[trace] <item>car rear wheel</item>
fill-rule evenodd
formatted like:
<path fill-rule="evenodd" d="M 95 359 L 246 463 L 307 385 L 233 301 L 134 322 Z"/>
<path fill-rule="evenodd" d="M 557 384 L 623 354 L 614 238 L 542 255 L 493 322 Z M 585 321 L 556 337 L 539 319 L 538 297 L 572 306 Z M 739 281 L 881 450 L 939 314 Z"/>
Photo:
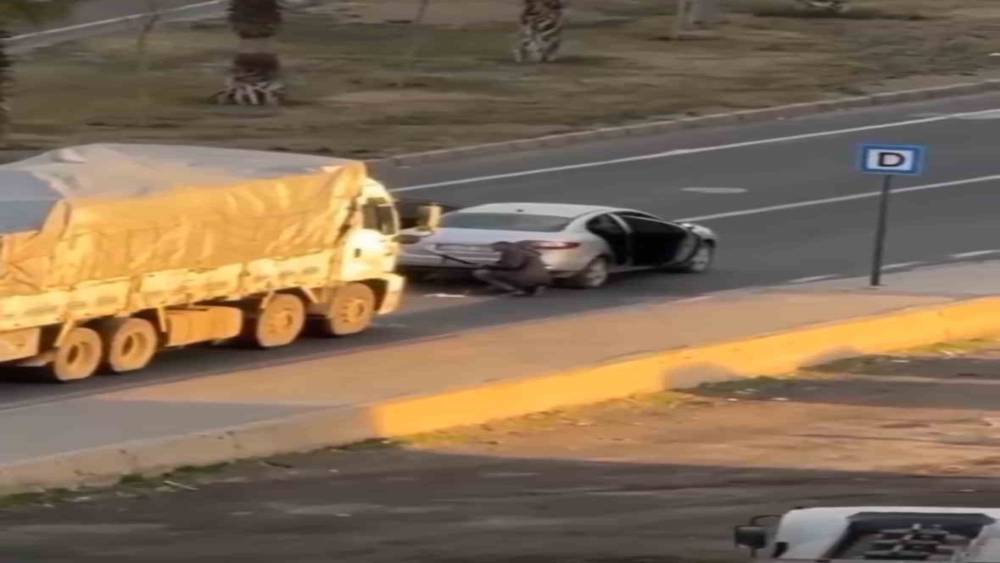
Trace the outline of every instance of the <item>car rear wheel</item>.
<path fill-rule="evenodd" d="M 593 289 L 601 287 L 606 284 L 609 277 L 609 262 L 605 257 L 599 256 L 591 261 L 581 270 L 566 280 L 566 284 L 570 287 L 581 289 Z"/>

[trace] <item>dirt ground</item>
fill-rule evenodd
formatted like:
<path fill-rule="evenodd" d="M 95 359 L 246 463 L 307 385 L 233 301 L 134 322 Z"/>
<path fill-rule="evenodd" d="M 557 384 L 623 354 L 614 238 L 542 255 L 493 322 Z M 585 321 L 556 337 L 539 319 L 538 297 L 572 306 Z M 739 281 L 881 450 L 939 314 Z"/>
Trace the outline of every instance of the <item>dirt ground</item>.
<path fill-rule="evenodd" d="M 731 527 L 756 514 L 781 513 L 796 506 L 891 505 L 1000 506 L 1000 342 L 977 342 L 923 349 L 906 355 L 856 359 L 811 370 L 787 379 L 761 379 L 707 386 L 684 393 L 653 395 L 409 439 L 176 473 L 160 479 L 128 478 L 111 490 L 24 495 L 0 501 L 0 552 L 6 562 L 210 561 L 493 562 L 716 563 L 746 560 L 731 544 Z"/>
<path fill-rule="evenodd" d="M 1000 44 L 1000 8 L 994 0 L 857 0 L 857 11 L 848 19 L 787 17 L 792 0 L 730 0 L 725 23 L 714 33 L 680 41 L 670 40 L 672 2 L 661 0 L 573 0 L 562 60 L 550 65 L 516 65 L 510 59 L 517 3 L 507 0 L 434 0 L 423 25 L 412 24 L 416 0 L 320 1 L 314 6 L 291 11 L 276 46 L 284 61 L 292 102 L 280 111 L 217 108 L 207 101 L 220 87 L 236 42 L 223 20 L 163 25 L 150 39 L 148 72 L 139 72 L 135 34 L 120 34 L 44 49 L 19 60 L 14 101 L 14 147 L 37 148 L 94 141 L 163 141 L 326 153 L 366 158 L 458 145 L 494 141 L 677 116 L 815 100 L 873 91 L 968 80 L 971 75 L 998 71 Z"/>

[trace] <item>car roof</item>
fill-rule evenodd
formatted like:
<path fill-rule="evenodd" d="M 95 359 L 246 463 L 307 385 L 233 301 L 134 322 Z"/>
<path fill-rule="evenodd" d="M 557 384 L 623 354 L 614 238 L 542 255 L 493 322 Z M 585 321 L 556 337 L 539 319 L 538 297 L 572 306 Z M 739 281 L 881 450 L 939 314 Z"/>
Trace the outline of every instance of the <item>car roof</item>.
<path fill-rule="evenodd" d="M 603 206 L 583 205 L 573 204 L 525 202 L 521 203 L 493 203 L 464 208 L 454 213 L 519 213 L 554 216 L 568 218 L 574 218 L 595 213 L 602 213 L 618 211 L 631 211 L 625 209 Z"/>

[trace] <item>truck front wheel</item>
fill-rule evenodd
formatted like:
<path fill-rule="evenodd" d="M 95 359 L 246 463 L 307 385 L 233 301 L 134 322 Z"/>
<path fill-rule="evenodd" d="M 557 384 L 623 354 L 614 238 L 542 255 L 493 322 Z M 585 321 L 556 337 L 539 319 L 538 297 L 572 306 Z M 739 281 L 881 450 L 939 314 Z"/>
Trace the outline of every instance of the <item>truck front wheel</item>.
<path fill-rule="evenodd" d="M 368 285 L 361 283 L 349 283 L 335 291 L 326 316 L 318 320 L 320 334 L 326 336 L 346 336 L 359 333 L 369 328 L 375 316 L 376 298 L 374 291 Z"/>
<path fill-rule="evenodd" d="M 69 332 L 62 343 L 56 350 L 50 369 L 50 374 L 55 381 L 62 382 L 67 382 L 85 379 L 95 374 L 101 364 L 103 347 L 101 338 L 97 331 L 83 327 L 76 327 Z"/>
<path fill-rule="evenodd" d="M 151 361 L 159 348 L 159 339 L 155 328 L 151 322 L 140 318 L 127 318 L 125 319 L 112 319 L 105 321 L 97 327 L 103 337 L 105 362 L 112 373 L 124 373 L 144 369 Z"/>

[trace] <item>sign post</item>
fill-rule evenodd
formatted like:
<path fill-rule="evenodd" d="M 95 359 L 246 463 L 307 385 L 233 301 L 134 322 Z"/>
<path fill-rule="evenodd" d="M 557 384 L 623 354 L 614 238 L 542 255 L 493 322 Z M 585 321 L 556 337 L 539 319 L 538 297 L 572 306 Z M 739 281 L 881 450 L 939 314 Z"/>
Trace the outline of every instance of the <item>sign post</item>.
<path fill-rule="evenodd" d="M 870 281 L 872 287 L 881 285 L 881 277 L 887 233 L 887 227 L 893 175 L 918 175 L 922 173 L 926 149 L 922 146 L 904 145 L 862 145 L 861 150 L 861 160 L 860 167 L 863 173 L 884 175 L 880 197 Z"/>

